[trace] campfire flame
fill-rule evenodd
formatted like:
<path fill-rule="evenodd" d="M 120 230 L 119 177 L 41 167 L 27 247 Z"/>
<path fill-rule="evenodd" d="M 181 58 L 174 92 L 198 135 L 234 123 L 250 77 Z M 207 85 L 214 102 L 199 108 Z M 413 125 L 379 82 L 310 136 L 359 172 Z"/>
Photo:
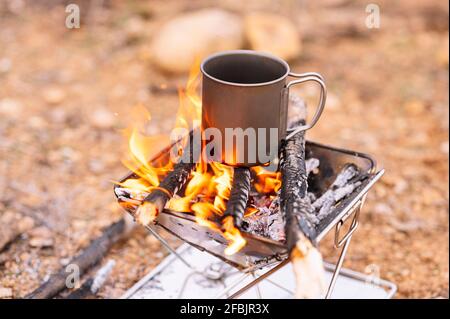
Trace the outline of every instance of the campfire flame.
<path fill-rule="evenodd" d="M 224 252 L 227 255 L 232 255 L 238 252 L 246 245 L 246 241 L 237 227 L 232 216 L 226 216 L 220 225 L 219 221 L 224 214 L 231 191 L 233 176 L 233 171 L 232 167 L 214 162 L 207 164 L 200 160 L 186 185 L 184 193 L 182 197 L 176 195 L 170 199 L 166 206 L 170 210 L 182 212 L 190 212 L 194 214 L 196 223 L 221 234 L 228 241 L 228 245 Z M 145 134 L 145 129 L 152 119 L 150 113 L 144 106 L 140 105 L 134 111 L 133 127 L 124 131 L 128 138 L 129 153 L 127 159 L 123 161 L 124 165 L 136 174 L 138 178 L 132 178 L 117 184 L 129 190 L 134 199 L 142 201 L 144 196 L 159 186 L 160 181 L 173 167 L 172 160 L 163 165 L 151 165 L 149 160 L 170 143 L 167 136 L 156 135 L 150 136 Z M 200 76 L 199 60 L 197 61 L 191 71 L 186 88 L 179 90 L 179 107 L 175 122 L 175 128 L 192 129 L 201 122 L 201 98 L 199 94 Z M 254 167 L 253 171 L 256 177 L 254 187 L 260 193 L 274 195 L 279 189 L 281 185 L 280 173 L 271 172 L 261 167 Z M 147 225 L 153 222 L 157 217 L 158 213 L 153 204 L 145 202 L 139 207 L 136 218 L 139 223 Z M 259 210 L 250 206 L 245 213 L 246 218 Z"/>
<path fill-rule="evenodd" d="M 155 220 L 157 216 L 157 212 L 155 206 L 151 203 L 144 202 L 139 208 L 139 212 L 136 217 L 137 221 L 142 225 L 146 226 L 155 221 Z"/>
<path fill-rule="evenodd" d="M 273 194 L 277 193 L 281 186 L 281 172 L 273 172 L 268 170 L 261 166 L 257 166 L 252 168 L 257 178 L 255 185 L 254 183 L 255 188 L 259 193 L 264 194 Z"/>
<path fill-rule="evenodd" d="M 225 230 L 223 234 L 225 238 L 230 242 L 224 252 L 227 255 L 232 255 L 239 251 L 246 245 L 246 241 L 242 236 L 239 230 L 234 225 L 234 220 L 232 216 L 229 216 L 225 217 L 222 225 Z"/>

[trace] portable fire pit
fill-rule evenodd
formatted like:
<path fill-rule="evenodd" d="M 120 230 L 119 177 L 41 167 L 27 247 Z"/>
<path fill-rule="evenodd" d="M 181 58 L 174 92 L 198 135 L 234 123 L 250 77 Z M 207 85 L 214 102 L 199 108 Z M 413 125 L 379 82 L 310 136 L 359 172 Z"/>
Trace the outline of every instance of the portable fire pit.
<path fill-rule="evenodd" d="M 165 208 L 158 216 L 155 224 L 145 226 L 168 250 L 195 274 L 202 274 L 206 279 L 219 280 L 226 275 L 226 271 L 214 270 L 214 262 L 205 270 L 200 270 L 178 251 L 174 249 L 158 234 L 157 229 L 162 229 L 200 250 L 216 257 L 241 273 L 246 278 L 254 278 L 246 282 L 242 278 L 227 286 L 217 297 L 225 297 L 236 298 L 271 275 L 283 268 L 289 261 L 287 251 L 286 244 L 279 240 L 275 240 L 251 231 L 251 227 L 244 227 L 246 222 L 254 218 L 244 218 L 244 225 L 240 230 L 246 244 L 242 249 L 233 254 L 224 254 L 228 241 L 221 233 L 215 231 L 196 222 L 195 217 L 191 212 L 178 212 Z M 313 243 L 318 244 L 334 227 L 334 247 L 341 250 L 337 263 L 332 271 L 326 298 L 331 296 L 353 234 L 357 228 L 359 215 L 368 191 L 378 180 L 383 175 L 384 170 L 377 171 L 375 160 L 371 157 L 361 153 L 340 149 L 311 142 L 306 142 L 306 160 L 317 162 L 316 172 L 309 175 L 308 180 L 309 190 L 312 196 L 321 196 L 338 180 L 343 178 L 338 175 L 349 166 L 355 167 L 364 178 L 334 205 L 330 206 L 329 211 L 324 217 L 314 225 L 314 231 L 311 239 Z M 139 202 L 134 194 L 126 191 L 119 185 L 129 179 L 138 178 L 134 173 L 130 173 L 115 186 L 115 193 L 119 202 L 129 212 L 134 214 Z M 169 147 L 154 159 L 151 163 L 163 163 L 168 161 Z M 349 220 L 348 230 L 342 235 L 343 226 Z M 236 292 L 231 291 L 241 285 Z M 331 266 L 327 265 L 327 270 L 331 270 Z"/>

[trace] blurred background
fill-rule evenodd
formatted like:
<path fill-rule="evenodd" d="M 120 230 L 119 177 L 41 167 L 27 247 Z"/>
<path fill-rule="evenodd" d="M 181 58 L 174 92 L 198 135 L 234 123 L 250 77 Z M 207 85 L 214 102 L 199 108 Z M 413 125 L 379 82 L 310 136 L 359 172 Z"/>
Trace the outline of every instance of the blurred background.
<path fill-rule="evenodd" d="M 317 71 L 325 77 L 329 92 L 326 109 L 317 126 L 307 134 L 307 139 L 372 154 L 387 173 L 370 193 L 361 217 L 361 224 L 350 247 L 344 266 L 363 272 L 378 270 L 381 277 L 399 284 L 398 298 L 448 298 L 449 249 L 448 244 L 448 191 L 449 121 L 448 68 L 449 62 L 448 5 L 447 1 L 428 1 L 286 0 L 162 1 L 114 0 L 52 1 L 0 0 L 0 298 L 20 298 L 33 290 L 99 234 L 102 228 L 124 215 L 113 196 L 112 183 L 126 173 L 120 161 L 127 149 L 127 142 L 120 132 L 132 119 L 130 109 L 140 104 L 152 112 L 152 133 L 168 133 L 173 126 L 178 105 L 177 87 L 183 87 L 195 58 L 220 50 L 245 48 L 268 51 L 288 60 L 294 72 Z M 118 297 L 163 259 L 166 253 L 156 240 L 141 229 L 135 229 L 127 239 L 115 244 L 107 256 L 117 261 L 112 274 L 97 296 L 104 298 Z M 67 28 L 68 4 L 77 4 L 80 10 L 80 28 Z M 327 260 L 334 261 L 336 257 L 329 238 L 321 247 Z M 318 91 L 312 85 L 299 91 L 302 97 L 313 100 Z M 18 235 L 13 240 L 1 239 L 14 230 Z M 379 25 L 373 17 L 376 12 L 379 8 Z"/>

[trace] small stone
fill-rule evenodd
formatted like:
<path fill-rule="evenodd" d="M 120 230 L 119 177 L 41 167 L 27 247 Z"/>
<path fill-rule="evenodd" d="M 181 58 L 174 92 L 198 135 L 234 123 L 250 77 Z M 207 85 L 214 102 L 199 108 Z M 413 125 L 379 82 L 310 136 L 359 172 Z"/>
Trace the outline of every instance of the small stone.
<path fill-rule="evenodd" d="M 394 187 L 394 191 L 396 194 L 400 194 L 404 192 L 408 189 L 409 184 L 403 179 L 398 179 L 395 183 Z"/>
<path fill-rule="evenodd" d="M 424 204 L 429 205 L 433 204 L 438 203 L 442 200 L 442 197 L 440 193 L 434 189 L 429 187 L 428 188 L 424 188 L 421 193 L 422 195 L 422 199 L 424 203 Z"/>
<path fill-rule="evenodd" d="M 29 244 L 31 247 L 38 248 L 43 248 L 52 247 L 53 245 L 53 239 L 49 238 L 45 238 L 35 237 L 37 238 L 32 238 L 29 240 Z"/>
<path fill-rule="evenodd" d="M 410 275 L 411 271 L 409 269 L 405 268 L 406 269 L 402 269 L 400 273 L 400 274 L 402 277 L 406 277 Z"/>
<path fill-rule="evenodd" d="M 406 112 L 410 115 L 420 115 L 424 113 L 426 109 L 426 107 L 424 103 L 420 101 L 416 100 L 414 100 L 406 103 L 404 107 L 405 107 Z"/>
<path fill-rule="evenodd" d="M 65 122 L 67 119 L 68 118 L 67 114 L 65 110 L 61 108 L 56 108 L 51 111 L 50 116 L 52 122 L 61 124 Z"/>
<path fill-rule="evenodd" d="M 393 212 L 392 208 L 388 205 L 383 203 L 377 203 L 374 208 L 374 212 L 381 215 L 391 215 Z"/>
<path fill-rule="evenodd" d="M 154 257 L 159 258 L 163 258 L 164 257 L 164 253 L 162 252 L 155 252 L 154 255 Z"/>
<path fill-rule="evenodd" d="M 110 111 L 106 109 L 102 108 L 93 111 L 89 116 L 90 122 L 94 127 L 101 129 L 107 129 L 111 128 L 115 125 L 116 121 L 114 114 Z"/>
<path fill-rule="evenodd" d="M 20 116 L 21 113 L 23 108 L 21 103 L 19 101 L 9 98 L 5 98 L 1 100 L 0 101 L 0 115 L 5 115 L 9 116 L 13 118 Z"/>
<path fill-rule="evenodd" d="M 241 48 L 243 44 L 243 34 L 242 23 L 239 17 L 226 11 L 219 9 L 205 9 L 197 11 L 183 14 L 178 16 L 162 25 L 153 40 L 151 52 L 153 53 L 152 59 L 155 64 L 162 69 L 169 72 L 175 73 L 188 72 L 197 59 L 201 59 L 210 54 L 219 51 L 237 49 Z"/>
<path fill-rule="evenodd" d="M 0 288 L 0 299 L 5 299 L 14 297 L 13 296 L 13 292 L 11 288 L 1 287 Z"/>
<path fill-rule="evenodd" d="M 340 109 L 341 105 L 341 103 L 339 97 L 334 94 L 330 93 L 328 93 L 327 98 L 327 104 L 326 109 L 329 110 L 336 110 Z"/>
<path fill-rule="evenodd" d="M 42 226 L 35 228 L 30 231 L 30 236 L 29 245 L 32 247 L 40 248 L 49 247 L 53 246 L 53 235 L 51 231 L 47 228 L 43 226 Z"/>
<path fill-rule="evenodd" d="M 77 230 L 81 230 L 86 229 L 86 228 L 88 225 L 86 220 L 81 219 L 77 219 L 72 222 L 72 226 Z"/>
<path fill-rule="evenodd" d="M 0 73 L 6 73 L 10 71 L 12 66 L 11 60 L 7 58 L 1 58 L 0 61 Z"/>
<path fill-rule="evenodd" d="M 62 266 L 67 266 L 71 260 L 72 259 L 68 257 L 66 258 L 61 258 L 59 261 Z"/>
<path fill-rule="evenodd" d="M 147 244 L 151 245 L 151 246 L 159 244 L 159 240 L 153 236 L 151 235 L 147 235 L 149 236 L 146 236 L 145 240 Z"/>
<path fill-rule="evenodd" d="M 101 160 L 95 159 L 93 159 L 89 161 L 89 168 L 91 172 L 96 173 L 100 173 L 104 171 L 105 167 L 105 166 Z"/>
<path fill-rule="evenodd" d="M 301 51 L 301 40 L 297 28 L 287 17 L 275 14 L 267 13 L 251 13 L 244 18 L 244 32 L 247 40 L 253 50 L 261 51 L 265 51 L 275 55 L 283 59 L 288 60 L 298 57 Z"/>
<path fill-rule="evenodd" d="M 146 30 L 146 26 L 144 20 L 138 17 L 133 17 L 129 19 L 128 19 L 125 25 L 125 31 L 128 37 L 131 38 L 136 38 L 142 36 L 142 34 L 144 34 Z"/>
<path fill-rule="evenodd" d="M 20 218 L 17 224 L 17 225 L 21 232 L 24 232 L 34 227 L 34 221 L 31 217 L 25 216 L 21 218 Z"/>
<path fill-rule="evenodd" d="M 62 159 L 72 161 L 77 161 L 81 159 L 82 155 L 76 150 L 68 146 L 64 146 L 59 149 L 60 157 L 61 155 Z"/>
<path fill-rule="evenodd" d="M 41 129 L 45 128 L 47 126 L 47 122 L 42 117 L 38 116 L 33 116 L 29 118 L 28 123 L 30 127 L 38 130 Z"/>
<path fill-rule="evenodd" d="M 44 90 L 43 95 L 44 99 L 48 104 L 55 105 L 59 104 L 64 100 L 66 96 L 65 92 L 61 89 L 57 87 L 51 87 Z"/>
<path fill-rule="evenodd" d="M 25 252 L 23 253 L 20 254 L 20 259 L 23 263 L 24 262 L 28 261 L 31 257 L 31 255 L 29 253 Z"/>

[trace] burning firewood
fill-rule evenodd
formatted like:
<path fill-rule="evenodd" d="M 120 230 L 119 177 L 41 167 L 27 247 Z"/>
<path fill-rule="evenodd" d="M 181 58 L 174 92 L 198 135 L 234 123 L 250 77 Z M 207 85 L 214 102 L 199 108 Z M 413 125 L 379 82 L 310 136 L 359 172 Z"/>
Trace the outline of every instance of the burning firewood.
<path fill-rule="evenodd" d="M 299 132 L 291 138 L 285 141 L 281 148 L 280 161 L 280 167 L 282 175 L 282 183 L 280 195 L 280 208 L 285 221 L 285 233 L 287 246 L 297 279 L 296 297 L 301 298 L 318 298 L 324 293 L 325 289 L 324 269 L 322 258 L 320 253 L 311 241 L 315 234 L 314 222 L 315 216 L 311 214 L 309 209 L 305 209 L 304 206 L 308 206 L 307 195 L 307 174 L 305 160 L 305 132 Z M 300 115 L 300 119 L 293 126 L 301 125 L 305 123 L 306 113 L 306 107 L 303 101 L 299 99 L 292 99 L 291 102 L 295 103 L 295 108 L 304 110 L 303 115 Z"/>
<path fill-rule="evenodd" d="M 222 217 L 222 220 L 229 217 L 233 218 L 234 224 L 236 227 L 240 228 L 241 226 L 247 204 L 249 194 L 251 185 L 250 170 L 247 168 L 234 168 L 233 179 L 230 197 L 227 203 L 226 209 Z"/>
<path fill-rule="evenodd" d="M 246 168 L 234 168 L 232 185 L 229 199 L 226 205 L 226 208 L 221 218 L 222 227 L 224 231 L 223 235 L 230 242 L 224 253 L 228 255 L 231 255 L 240 250 L 246 244 L 246 240 L 241 235 L 240 230 L 244 216 L 245 208 L 246 210 L 251 184 L 250 169 Z"/>
<path fill-rule="evenodd" d="M 185 185 L 196 165 L 196 160 L 194 156 L 201 149 L 201 141 L 195 138 L 195 131 L 192 131 L 189 136 L 189 142 L 183 152 L 182 158 L 178 162 L 162 181 L 157 188 L 153 189 L 144 199 L 142 203 L 136 211 L 135 218 L 143 225 L 147 225 L 155 220 L 157 216 L 164 208 L 167 202 Z"/>
<path fill-rule="evenodd" d="M 298 202 L 298 210 L 308 215 L 315 227 L 326 217 L 332 213 L 338 203 L 351 194 L 359 187 L 367 176 L 360 173 L 358 168 L 353 164 L 347 164 L 337 175 L 335 180 L 328 189 L 318 197 L 308 189 L 306 196 L 302 200 Z M 285 223 L 280 212 L 280 192 L 277 192 L 277 196 L 264 205 L 267 200 L 267 196 L 263 196 L 260 200 L 254 198 L 259 195 L 254 193 L 250 195 L 250 201 L 256 203 L 257 212 L 244 218 L 243 228 L 246 232 L 278 241 L 282 242 L 286 241 L 285 231 L 284 227 Z M 310 158 L 305 161 L 307 175 L 308 179 L 311 173 L 316 174 L 319 168 L 320 162 L 317 158 Z"/>

